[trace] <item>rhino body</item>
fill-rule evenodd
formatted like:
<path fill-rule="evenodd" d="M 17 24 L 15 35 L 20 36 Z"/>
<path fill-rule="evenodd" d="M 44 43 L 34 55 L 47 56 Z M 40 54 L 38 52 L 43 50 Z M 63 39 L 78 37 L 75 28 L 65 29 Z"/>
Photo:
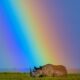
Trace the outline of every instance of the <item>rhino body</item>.
<path fill-rule="evenodd" d="M 67 71 L 65 67 L 62 65 L 57 65 L 47 64 L 45 65 L 38 68 L 36 68 L 35 66 L 34 71 L 31 72 L 31 75 L 34 77 L 47 76 L 48 77 L 59 76 L 63 76 L 67 75 Z"/>

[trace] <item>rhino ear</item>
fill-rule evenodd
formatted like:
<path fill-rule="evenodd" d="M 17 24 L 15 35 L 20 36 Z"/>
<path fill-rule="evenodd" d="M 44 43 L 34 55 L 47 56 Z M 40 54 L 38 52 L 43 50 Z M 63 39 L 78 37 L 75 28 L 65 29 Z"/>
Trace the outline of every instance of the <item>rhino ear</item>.
<path fill-rule="evenodd" d="M 37 67 L 34 66 L 34 70 L 37 70 Z"/>
<path fill-rule="evenodd" d="M 42 69 L 42 66 L 38 67 L 41 69 Z"/>

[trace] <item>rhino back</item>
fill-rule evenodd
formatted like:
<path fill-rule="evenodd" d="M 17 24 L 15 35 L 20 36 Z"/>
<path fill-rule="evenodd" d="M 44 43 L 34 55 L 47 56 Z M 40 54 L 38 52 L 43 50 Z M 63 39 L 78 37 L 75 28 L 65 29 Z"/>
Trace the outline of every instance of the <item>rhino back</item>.
<path fill-rule="evenodd" d="M 54 70 L 54 68 L 52 64 L 47 64 L 45 65 L 44 65 L 42 69 L 44 77 L 45 76 L 53 76 Z"/>
<path fill-rule="evenodd" d="M 54 74 L 60 76 L 58 75 L 63 75 L 61 76 L 66 75 L 67 75 L 67 71 L 66 67 L 65 67 L 62 65 L 58 65 L 56 66 L 55 64 L 54 68 L 55 72 Z"/>

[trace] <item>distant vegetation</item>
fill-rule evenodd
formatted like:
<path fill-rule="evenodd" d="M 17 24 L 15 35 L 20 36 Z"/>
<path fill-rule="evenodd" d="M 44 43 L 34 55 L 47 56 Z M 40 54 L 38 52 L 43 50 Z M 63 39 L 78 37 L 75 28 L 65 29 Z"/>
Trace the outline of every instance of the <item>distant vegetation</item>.
<path fill-rule="evenodd" d="M 28 73 L 24 73 L 14 72 L 16 73 L 12 72 L 13 73 L 9 72 L 2 72 L 4 73 L 0 73 L 0 80 L 80 80 L 80 74 L 68 74 L 68 76 L 66 77 L 41 77 L 39 78 L 40 77 L 34 78 L 35 77 L 30 77 L 30 74 Z"/>

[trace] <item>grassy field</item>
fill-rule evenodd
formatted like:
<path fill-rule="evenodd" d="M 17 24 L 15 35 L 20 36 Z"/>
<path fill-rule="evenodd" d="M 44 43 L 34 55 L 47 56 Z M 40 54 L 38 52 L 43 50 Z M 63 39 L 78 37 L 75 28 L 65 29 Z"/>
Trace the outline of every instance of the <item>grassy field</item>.
<path fill-rule="evenodd" d="M 31 76 L 27 73 L 17 73 L 19 72 L 15 73 L 5 72 L 4 73 L 0 73 L 0 80 L 80 80 L 80 74 L 70 74 L 66 77 L 47 77 L 35 78 L 29 77 Z"/>

